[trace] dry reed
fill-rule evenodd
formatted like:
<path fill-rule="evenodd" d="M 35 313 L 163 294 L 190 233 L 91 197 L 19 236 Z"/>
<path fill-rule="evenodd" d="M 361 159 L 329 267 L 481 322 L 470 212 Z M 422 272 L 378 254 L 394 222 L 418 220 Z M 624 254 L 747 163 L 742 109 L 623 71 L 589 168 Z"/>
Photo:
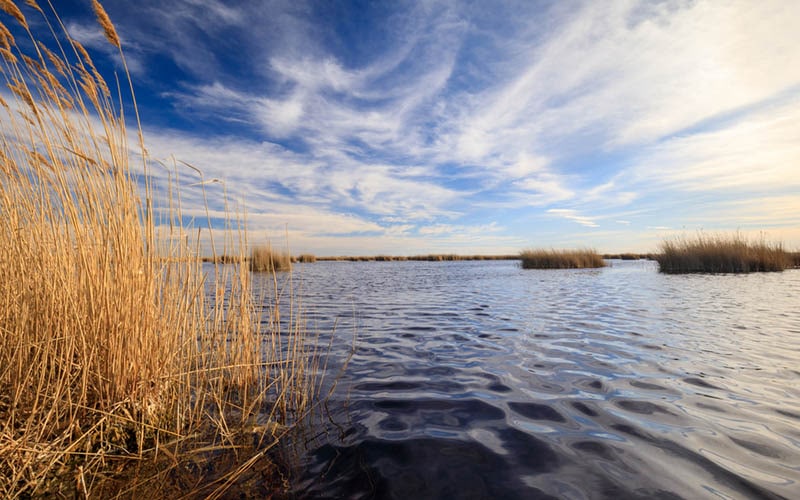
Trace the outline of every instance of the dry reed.
<path fill-rule="evenodd" d="M 276 474 L 269 455 L 281 438 L 307 411 L 315 395 L 311 374 L 315 368 L 300 323 L 280 323 L 276 305 L 265 307 L 253 285 L 244 255 L 238 255 L 233 266 L 215 266 L 213 273 L 203 274 L 198 243 L 191 243 L 180 223 L 180 193 L 174 183 L 157 190 L 141 140 L 141 129 L 134 130 L 143 149 L 133 152 L 121 111 L 116 112 L 104 83 L 86 55 L 66 33 L 45 40 L 26 31 L 33 42 L 17 45 L 10 35 L 4 35 L 2 75 L 15 97 L 0 109 L 0 292 L 0 498 L 144 496 L 171 497 L 188 494 L 217 498 L 253 474 Z M 2 0 L 0 6 L 27 30 L 27 22 L 14 2 Z M 223 250 L 247 247 L 241 232 L 229 232 Z M 138 170 L 130 165 L 133 156 L 145 158 Z M 166 206 L 166 216 L 159 220 L 153 215 Z M 99 16 L 108 36 L 109 32 L 107 16 Z M 9 33 L 1 18 L 0 33 Z M 159 199 L 158 193 L 168 193 L 168 200 Z M 42 53 L 39 46 L 55 47 Z"/>
<path fill-rule="evenodd" d="M 274 272 L 287 271 L 291 270 L 291 255 L 287 252 L 274 251 L 270 245 L 254 246 L 251 250 L 249 262 L 251 271 L 256 272 Z"/>
<path fill-rule="evenodd" d="M 525 250 L 520 253 L 521 264 L 523 269 L 566 269 L 589 268 L 600 268 L 606 265 L 603 259 L 595 250 L 589 249 L 562 250 L 548 249 L 530 249 Z"/>
<path fill-rule="evenodd" d="M 780 243 L 771 243 L 766 241 L 763 236 L 759 239 L 749 240 L 738 233 L 731 235 L 714 235 L 699 233 L 693 238 L 679 237 L 661 242 L 661 252 L 655 256 L 661 272 L 670 274 L 685 273 L 741 273 L 781 271 L 791 266 L 791 258 Z"/>

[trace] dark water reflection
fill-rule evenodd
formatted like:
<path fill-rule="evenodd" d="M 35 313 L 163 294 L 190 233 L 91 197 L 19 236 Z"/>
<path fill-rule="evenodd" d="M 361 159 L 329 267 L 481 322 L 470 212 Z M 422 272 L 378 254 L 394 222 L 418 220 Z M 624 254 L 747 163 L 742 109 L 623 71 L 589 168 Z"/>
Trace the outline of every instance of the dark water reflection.
<path fill-rule="evenodd" d="M 297 266 L 293 280 L 312 331 L 338 330 L 329 368 L 333 373 L 349 353 L 351 332 L 357 331 L 357 349 L 331 400 L 339 427 L 307 453 L 307 469 L 297 488 L 300 497 L 364 498 L 800 498 L 800 271 L 742 276 L 667 276 L 658 274 L 653 262 L 617 262 L 604 270 L 522 271 L 516 262 L 484 262 L 324 262 Z"/>

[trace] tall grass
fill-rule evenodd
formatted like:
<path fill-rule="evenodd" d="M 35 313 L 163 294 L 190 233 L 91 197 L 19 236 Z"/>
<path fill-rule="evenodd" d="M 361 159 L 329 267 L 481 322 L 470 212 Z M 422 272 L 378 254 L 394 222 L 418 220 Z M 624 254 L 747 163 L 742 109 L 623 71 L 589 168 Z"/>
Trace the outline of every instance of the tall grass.
<path fill-rule="evenodd" d="M 287 271 L 291 270 L 292 259 L 290 253 L 273 250 L 271 246 L 266 245 L 252 247 L 249 261 L 251 270 L 255 272 L 270 272 Z"/>
<path fill-rule="evenodd" d="M 595 250 L 589 249 L 558 250 L 554 249 L 530 249 L 520 252 L 520 258 L 523 269 L 564 269 L 587 268 L 598 268 L 606 265 L 603 259 Z"/>
<path fill-rule="evenodd" d="M 661 252 L 655 256 L 661 272 L 666 273 L 743 273 L 769 271 L 782 271 L 792 265 L 789 253 L 785 251 L 781 244 L 768 242 L 762 237 L 758 239 L 749 240 L 738 233 L 730 235 L 716 235 L 699 233 L 694 238 L 680 237 L 663 241 L 660 247 Z"/>
<path fill-rule="evenodd" d="M 3 0 L 0 7 L 12 17 L 0 17 L 1 74 L 13 98 L 0 100 L 0 442 L 0 497 L 9 498 L 37 496 L 104 497 L 113 495 L 171 497 L 194 489 L 197 495 L 217 498 L 249 474 L 275 472 L 268 454 L 314 399 L 313 370 L 301 324 L 280 325 L 275 307 L 262 307 L 243 255 L 237 255 L 232 266 L 215 266 L 215 273 L 203 275 L 198 245 L 181 228 L 180 193 L 174 185 L 163 187 L 167 215 L 157 220 L 158 196 L 139 128 L 132 139 L 118 102 L 126 98 L 111 92 L 84 48 L 64 31 L 42 36 L 31 33 L 25 14 L 45 17 L 48 26 L 61 26 L 56 14 L 45 15 L 31 0 L 23 13 L 15 3 Z M 93 5 L 112 46 L 120 42 L 100 4 Z M 18 44 L 3 21 L 8 21 L 29 40 Z M 226 250 L 236 247 L 236 237 L 228 234 Z"/>

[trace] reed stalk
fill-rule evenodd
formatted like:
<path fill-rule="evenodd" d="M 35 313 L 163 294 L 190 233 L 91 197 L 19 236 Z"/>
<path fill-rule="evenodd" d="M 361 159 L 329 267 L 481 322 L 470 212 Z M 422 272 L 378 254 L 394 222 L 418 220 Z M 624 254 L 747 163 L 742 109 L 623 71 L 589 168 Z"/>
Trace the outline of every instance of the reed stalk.
<path fill-rule="evenodd" d="M 181 224 L 180 189 L 174 182 L 164 187 L 152 174 L 139 125 L 132 140 L 121 110 L 124 96 L 113 96 L 85 49 L 64 31 L 40 35 L 29 30 L 25 12 L 45 18 L 31 26 L 62 26 L 55 12 L 47 16 L 32 0 L 22 10 L 13 1 L 3 0 L 1 8 L 12 17 L 0 17 L 1 70 L 11 98 L 0 100 L 0 360 L 0 498 L 63 497 L 222 495 L 252 474 L 277 474 L 278 468 L 269 458 L 281 439 L 309 409 L 315 396 L 314 366 L 300 321 L 280 323 L 277 305 L 264 306 L 241 249 L 246 248 L 246 235 L 237 229 L 228 232 L 223 251 L 234 255 L 233 265 L 202 268 L 199 245 Z M 120 48 L 119 37 L 98 2 L 92 3 L 110 43 Z M 6 20 L 30 39 L 18 45 Z"/>

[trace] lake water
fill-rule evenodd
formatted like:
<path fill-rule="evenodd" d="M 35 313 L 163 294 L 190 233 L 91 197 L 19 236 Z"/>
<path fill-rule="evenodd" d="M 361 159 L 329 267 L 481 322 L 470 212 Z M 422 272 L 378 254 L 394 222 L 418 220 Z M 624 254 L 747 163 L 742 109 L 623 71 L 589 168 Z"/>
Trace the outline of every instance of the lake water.
<path fill-rule="evenodd" d="M 349 354 L 354 330 L 356 349 L 329 402 L 335 425 L 309 448 L 296 494 L 312 498 L 800 498 L 800 271 L 745 275 L 661 275 L 651 261 L 615 262 L 601 270 L 522 270 L 516 261 L 477 261 L 469 262 L 321 262 L 296 266 L 292 280 L 312 332 L 337 332 L 327 371 L 334 375 Z"/>

